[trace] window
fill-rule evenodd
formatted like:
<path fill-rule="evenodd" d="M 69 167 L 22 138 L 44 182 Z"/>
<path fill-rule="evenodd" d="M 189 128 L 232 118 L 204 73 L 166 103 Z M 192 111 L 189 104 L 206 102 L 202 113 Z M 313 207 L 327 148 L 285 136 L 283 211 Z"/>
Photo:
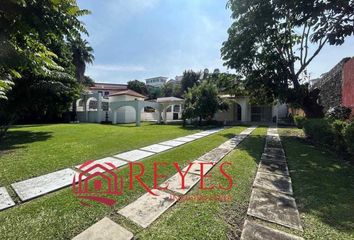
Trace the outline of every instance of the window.
<path fill-rule="evenodd" d="M 174 105 L 174 112 L 180 112 L 180 105 Z"/>
<path fill-rule="evenodd" d="M 104 96 L 110 95 L 109 94 L 109 92 L 107 91 L 105 91 Z"/>

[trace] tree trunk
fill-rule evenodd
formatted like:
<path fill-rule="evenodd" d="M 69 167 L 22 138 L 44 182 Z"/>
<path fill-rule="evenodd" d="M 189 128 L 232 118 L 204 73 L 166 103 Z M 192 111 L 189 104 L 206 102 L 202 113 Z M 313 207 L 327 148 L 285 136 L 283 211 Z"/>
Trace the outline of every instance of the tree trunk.
<path fill-rule="evenodd" d="M 316 89 L 308 93 L 308 95 L 304 97 L 302 107 L 304 111 L 307 118 L 320 118 L 324 117 L 323 108 L 321 105 L 319 105 L 317 101 L 319 97 L 319 93 L 320 91 Z"/>

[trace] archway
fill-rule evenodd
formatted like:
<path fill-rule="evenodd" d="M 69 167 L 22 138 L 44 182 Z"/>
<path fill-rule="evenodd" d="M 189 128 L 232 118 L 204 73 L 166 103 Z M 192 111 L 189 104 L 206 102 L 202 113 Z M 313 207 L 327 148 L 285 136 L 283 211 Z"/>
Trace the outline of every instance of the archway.
<path fill-rule="evenodd" d="M 242 119 L 242 108 L 240 104 L 236 103 L 236 121 L 241 121 Z"/>

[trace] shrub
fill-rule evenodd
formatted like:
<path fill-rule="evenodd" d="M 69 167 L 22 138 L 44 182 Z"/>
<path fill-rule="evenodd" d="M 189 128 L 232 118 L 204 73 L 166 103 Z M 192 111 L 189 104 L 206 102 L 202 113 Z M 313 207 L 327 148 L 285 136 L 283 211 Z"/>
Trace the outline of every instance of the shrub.
<path fill-rule="evenodd" d="M 303 126 L 305 134 L 315 142 L 320 143 L 326 145 L 330 145 L 334 144 L 334 142 L 335 134 L 329 121 L 325 119 L 308 119 L 304 121 Z"/>
<path fill-rule="evenodd" d="M 331 126 L 333 131 L 334 137 L 333 142 L 333 146 L 335 149 L 336 150 L 340 152 L 346 152 L 347 150 L 346 142 L 345 142 L 343 134 L 343 130 L 345 129 L 348 124 L 348 123 L 345 122 L 340 120 L 336 120 L 332 122 Z"/>
<path fill-rule="evenodd" d="M 329 109 L 326 114 L 326 117 L 330 119 L 337 120 L 345 120 L 349 119 L 351 113 L 351 109 L 344 106 L 337 106 Z"/>
<path fill-rule="evenodd" d="M 343 130 L 343 137 L 347 147 L 347 151 L 354 157 L 354 121 L 350 122 L 352 123 L 347 124 L 345 128 Z M 353 157 L 352 160 L 353 161 L 354 161 Z"/>
<path fill-rule="evenodd" d="M 294 116 L 294 121 L 296 126 L 300 129 L 304 128 L 303 127 L 304 121 L 305 123 L 306 118 L 302 116 Z"/>

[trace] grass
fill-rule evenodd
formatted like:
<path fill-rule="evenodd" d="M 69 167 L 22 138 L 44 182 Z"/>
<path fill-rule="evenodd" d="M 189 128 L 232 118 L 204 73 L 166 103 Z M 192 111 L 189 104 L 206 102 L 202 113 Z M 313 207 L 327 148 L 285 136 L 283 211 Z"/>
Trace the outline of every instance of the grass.
<path fill-rule="evenodd" d="M 60 169 L 83 163 L 90 159 L 97 159 L 130 150 L 145 146 L 165 140 L 194 133 L 197 129 L 185 128 L 175 125 L 163 125 L 149 124 L 145 123 L 140 127 L 135 127 L 135 124 L 115 125 L 87 124 L 62 124 L 19 126 L 11 128 L 4 142 L 0 143 L 0 186 L 5 186 L 14 182 L 45 174 Z"/>
<path fill-rule="evenodd" d="M 221 196 L 229 196 L 232 201 L 183 201 L 179 202 L 148 228 L 138 233 L 137 238 L 142 239 L 234 239 L 240 236 L 244 218 L 245 218 L 251 192 L 251 188 L 256 170 L 258 161 L 263 151 L 266 128 L 258 128 L 235 150 L 228 155 L 216 166 L 209 173 L 213 178 L 207 180 L 207 186 L 221 184 L 227 187 L 228 181 L 220 174 L 218 166 L 223 162 L 229 162 L 233 164 L 227 168 L 227 173 L 233 177 L 234 181 L 234 185 L 232 189 L 227 191 L 216 188 L 212 190 L 200 190 L 197 184 L 194 188 L 188 195 L 202 196 L 206 197 Z"/>
<path fill-rule="evenodd" d="M 85 207 L 80 205 L 78 200 L 72 193 L 70 188 L 66 188 L 20 205 L 10 209 L 0 212 L 0 235 L 2 239 L 26 239 L 30 238 L 43 239 L 70 239 L 78 234 L 105 216 L 109 216 L 123 226 L 136 233 L 142 230 L 132 223 L 117 214 L 117 210 L 138 198 L 146 191 L 136 183 L 133 190 L 128 190 L 126 185 L 124 195 L 116 196 L 117 204 L 113 207 L 106 207 L 102 205 L 95 204 L 91 207 Z M 145 167 L 145 174 L 143 180 L 149 186 L 153 186 L 153 162 L 166 162 L 170 164 L 162 169 L 161 173 L 171 177 L 176 171 L 174 167 L 171 163 L 177 162 L 181 165 L 185 165 L 210 150 L 218 146 L 229 138 L 245 129 L 244 127 L 234 127 L 204 138 L 163 153 L 154 156 L 142 161 Z M 124 167 L 118 172 L 124 178 L 124 182 L 128 183 L 128 168 Z M 160 179 L 160 184 L 164 179 Z"/>
<path fill-rule="evenodd" d="M 284 128 L 279 131 L 281 135 L 291 174 L 294 193 L 304 229 L 303 233 L 299 232 L 295 233 L 307 239 L 354 239 L 354 166 L 349 165 L 339 160 L 337 156 L 326 149 L 312 146 L 305 141 L 302 130 L 289 128 Z"/>

